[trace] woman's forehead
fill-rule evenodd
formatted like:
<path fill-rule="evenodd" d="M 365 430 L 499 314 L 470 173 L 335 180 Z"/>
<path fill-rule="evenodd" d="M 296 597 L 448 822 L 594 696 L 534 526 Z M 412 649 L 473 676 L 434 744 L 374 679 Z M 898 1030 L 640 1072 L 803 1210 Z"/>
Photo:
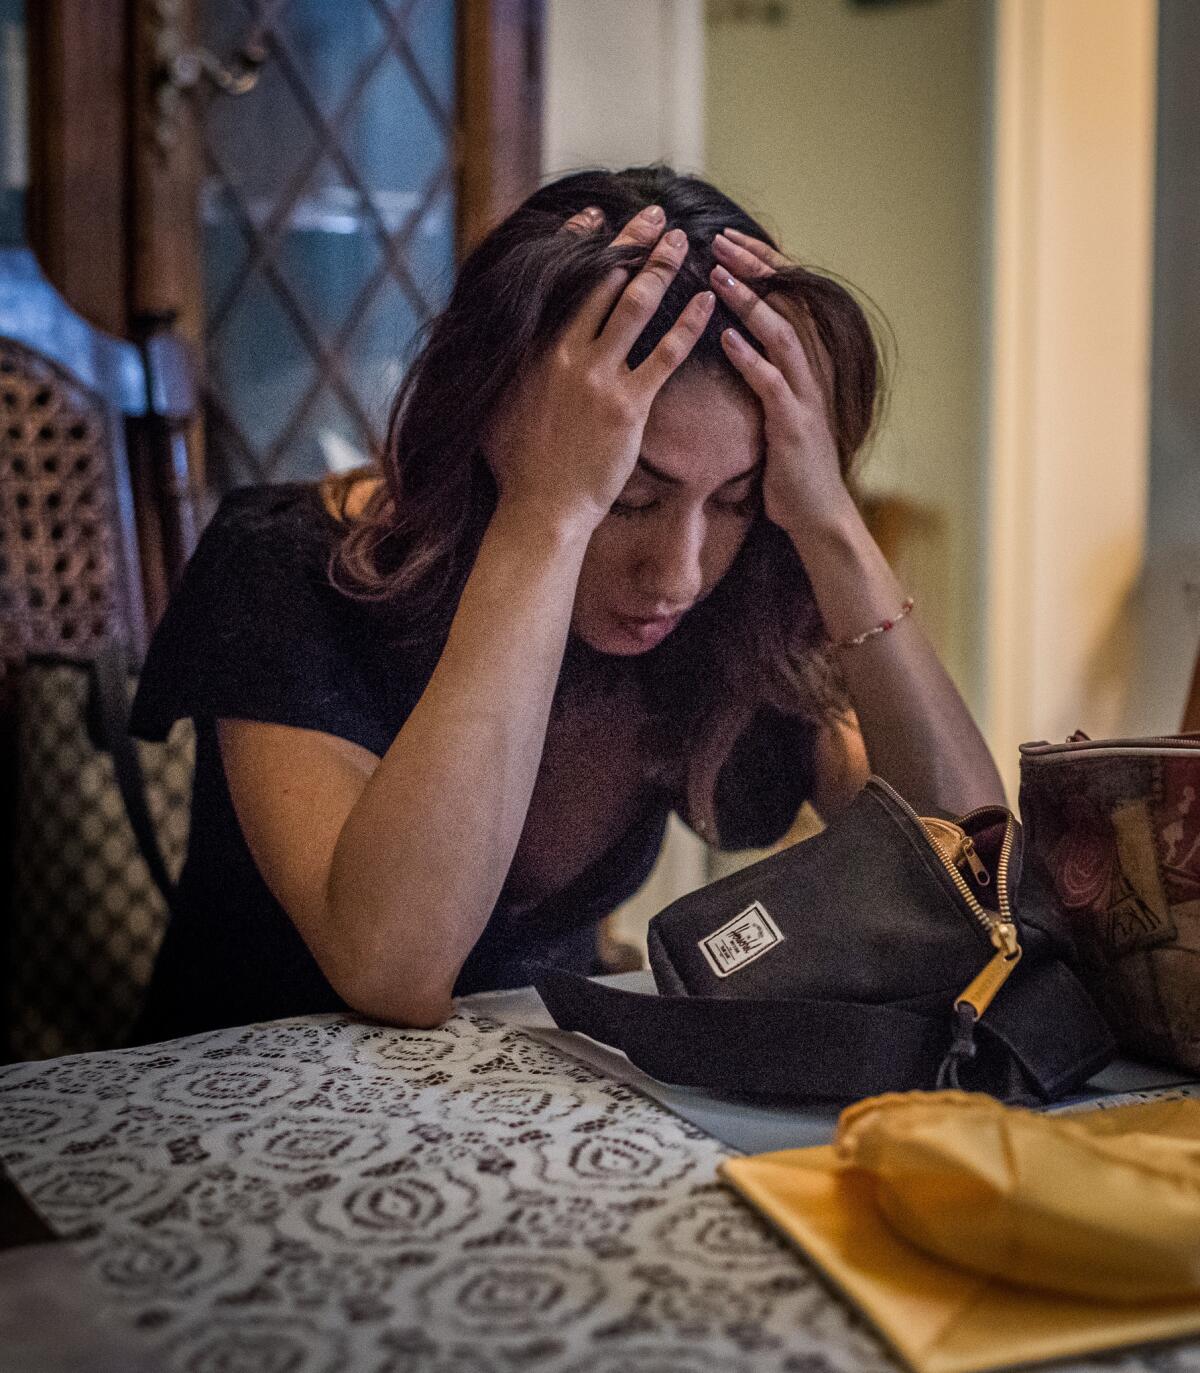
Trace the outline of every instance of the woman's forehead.
<path fill-rule="evenodd" d="M 764 443 L 761 407 L 747 389 L 709 369 L 694 369 L 677 374 L 659 393 L 651 407 L 643 438 L 642 453 L 658 471 L 682 483 L 717 487 L 752 468 L 760 461 Z"/>

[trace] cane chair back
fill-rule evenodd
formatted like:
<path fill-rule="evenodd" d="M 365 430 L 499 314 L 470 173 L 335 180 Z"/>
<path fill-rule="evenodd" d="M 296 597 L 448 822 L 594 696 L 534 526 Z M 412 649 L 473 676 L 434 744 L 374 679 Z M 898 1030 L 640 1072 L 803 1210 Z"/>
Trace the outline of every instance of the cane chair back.
<path fill-rule="evenodd" d="M 25 250 L 0 251 L 0 403 L 3 409 L 0 468 L 0 690 L 7 697 L 20 664 L 30 654 L 61 653 L 85 657 L 105 640 L 116 639 L 136 654 L 144 647 L 145 625 L 125 430 L 125 418 L 147 412 L 146 371 L 137 347 L 101 334 L 68 308 Z"/>
<path fill-rule="evenodd" d="M 131 438 L 148 458 L 152 498 L 161 505 L 169 570 L 177 571 L 194 541 L 183 434 L 192 399 L 185 356 L 177 339 L 159 335 L 139 345 L 104 334 L 69 309 L 26 250 L 1 250 L 0 255 L 0 783 L 1 833 L 18 836 L 17 854 L 0 853 L 0 914 L 8 957 L 3 989 L 4 1056 L 27 1057 L 101 1046 L 113 1024 L 129 1020 L 131 982 L 143 985 L 166 911 L 143 873 L 112 780 L 111 762 L 92 746 L 84 721 L 84 678 L 63 665 L 48 677 L 45 656 L 87 663 L 115 643 L 132 671 L 140 662 L 148 637 L 129 450 Z"/>

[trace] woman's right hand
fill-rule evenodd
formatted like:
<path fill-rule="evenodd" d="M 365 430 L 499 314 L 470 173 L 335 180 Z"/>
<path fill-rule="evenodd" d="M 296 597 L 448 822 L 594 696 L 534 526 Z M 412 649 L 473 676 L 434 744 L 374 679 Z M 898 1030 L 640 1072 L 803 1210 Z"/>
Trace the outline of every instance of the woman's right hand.
<path fill-rule="evenodd" d="M 496 479 L 502 505 L 541 526 L 589 535 L 605 516 L 634 471 L 650 406 L 660 389 L 688 355 L 708 321 L 715 299 L 710 291 L 694 297 L 647 359 L 634 369 L 625 360 L 687 255 L 687 240 L 680 229 L 663 234 L 665 222 L 660 208 L 648 207 L 631 220 L 613 242 L 615 246 L 639 244 L 653 249 L 645 266 L 630 279 L 629 269 L 616 268 L 588 295 L 576 316 L 510 388 L 484 442 L 484 453 Z M 599 226 L 599 213 L 583 212 L 568 222 L 567 229 L 586 232 Z"/>

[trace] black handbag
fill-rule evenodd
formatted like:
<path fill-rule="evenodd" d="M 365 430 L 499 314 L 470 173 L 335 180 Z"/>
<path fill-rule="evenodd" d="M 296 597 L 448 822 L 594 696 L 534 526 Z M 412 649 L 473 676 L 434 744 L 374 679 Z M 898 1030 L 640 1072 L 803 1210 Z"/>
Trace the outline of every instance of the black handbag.
<path fill-rule="evenodd" d="M 659 1080 L 760 1099 L 850 1099 L 890 1091 L 948 1086 L 988 1091 L 1006 1100 L 1052 1100 L 1076 1089 L 1111 1059 L 1115 1048 L 1107 1026 L 1067 963 L 1069 946 L 1055 926 L 1054 910 L 1036 888 L 1021 889 L 1021 826 L 1004 807 L 985 807 L 955 819 L 919 816 L 885 781 L 873 776 L 851 806 L 822 832 L 674 902 L 651 920 L 647 942 L 658 996 L 618 990 L 561 969 L 537 968 L 534 983 L 557 1024 L 623 1050 L 632 1062 Z"/>

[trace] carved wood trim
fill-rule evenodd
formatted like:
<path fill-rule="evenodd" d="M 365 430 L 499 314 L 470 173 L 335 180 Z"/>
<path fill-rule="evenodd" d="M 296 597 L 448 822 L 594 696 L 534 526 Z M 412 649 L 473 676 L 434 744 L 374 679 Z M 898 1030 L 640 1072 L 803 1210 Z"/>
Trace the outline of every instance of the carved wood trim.
<path fill-rule="evenodd" d="M 500 219 L 537 188 L 540 171 L 544 0 L 460 0 L 457 135 L 459 189 L 457 234 L 460 259 Z"/>
<path fill-rule="evenodd" d="M 132 5 L 130 74 L 132 95 L 131 152 L 131 266 L 129 286 L 131 318 L 168 319 L 181 336 L 198 348 L 203 332 L 200 225 L 198 216 L 200 167 L 195 124 L 189 103 L 183 98 L 169 143 L 160 138 L 158 90 L 163 80 L 158 42 L 164 25 L 177 22 L 171 15 L 177 9 L 178 41 L 189 46 L 196 37 L 195 0 L 164 7 L 161 0 L 125 0 Z"/>
<path fill-rule="evenodd" d="M 129 209 L 128 205 L 129 87 L 129 0 L 39 0 L 26 6 L 30 80 L 30 183 L 27 207 L 30 242 L 50 279 L 73 307 L 95 325 L 119 337 L 128 333 Z"/>

